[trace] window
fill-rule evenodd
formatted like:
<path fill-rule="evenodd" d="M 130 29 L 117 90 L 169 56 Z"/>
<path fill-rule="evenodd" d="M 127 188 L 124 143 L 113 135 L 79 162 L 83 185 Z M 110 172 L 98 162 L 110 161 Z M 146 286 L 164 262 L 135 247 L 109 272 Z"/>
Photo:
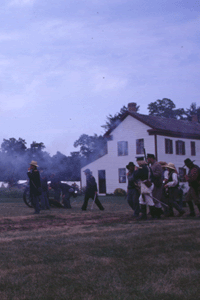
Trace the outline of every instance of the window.
<path fill-rule="evenodd" d="M 176 154 L 179 155 L 185 155 L 185 142 L 184 142 L 180 140 L 176 141 Z"/>
<path fill-rule="evenodd" d="M 118 169 L 119 177 L 119 183 L 126 183 L 126 169 L 124 168 L 120 168 Z"/>
<path fill-rule="evenodd" d="M 136 142 L 136 154 L 144 154 L 144 139 L 137 139 Z"/>
<path fill-rule="evenodd" d="M 173 141 L 170 139 L 165 139 L 165 153 L 168 154 L 173 154 Z"/>
<path fill-rule="evenodd" d="M 191 156 L 195 156 L 196 154 L 196 149 L 195 142 L 191 141 Z"/>
<path fill-rule="evenodd" d="M 123 156 L 128 155 L 128 142 L 124 141 L 121 141 L 117 143 L 118 145 L 118 156 Z"/>
<path fill-rule="evenodd" d="M 184 168 L 179 168 L 179 178 L 180 182 L 185 182 L 186 181 L 184 177 L 186 174 L 186 169 Z"/>

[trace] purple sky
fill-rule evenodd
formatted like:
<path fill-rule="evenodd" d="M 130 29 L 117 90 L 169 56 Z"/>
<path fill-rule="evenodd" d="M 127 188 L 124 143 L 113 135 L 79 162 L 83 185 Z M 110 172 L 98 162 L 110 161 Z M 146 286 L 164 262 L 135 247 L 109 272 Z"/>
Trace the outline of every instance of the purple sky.
<path fill-rule="evenodd" d="M 193 101 L 200 107 L 200 86 L 199 81 L 200 59 L 200 1 L 150 0 L 75 0 L 71 1 L 61 0 L 2 0 L 0 11 L 0 124 L 1 128 L 0 142 L 11 137 L 25 139 L 29 148 L 31 141 L 42 142 L 46 145 L 46 151 L 52 155 L 59 151 L 66 155 L 77 150 L 73 146 L 74 141 L 83 133 L 90 135 L 104 133 L 101 125 L 105 124 L 107 115 L 119 112 L 120 108 L 130 102 L 136 102 L 140 107 L 140 113 L 148 114 L 147 107 L 149 103 L 164 98 L 169 98 L 175 103 L 177 108 L 189 108 Z"/>

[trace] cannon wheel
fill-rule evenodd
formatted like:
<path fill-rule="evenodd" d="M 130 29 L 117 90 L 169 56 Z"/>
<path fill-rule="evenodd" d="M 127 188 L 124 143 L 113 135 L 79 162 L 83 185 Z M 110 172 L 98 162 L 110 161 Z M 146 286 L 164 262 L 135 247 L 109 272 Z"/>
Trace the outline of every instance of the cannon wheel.
<path fill-rule="evenodd" d="M 31 201 L 31 199 L 29 191 L 29 187 L 26 187 L 23 193 L 23 199 L 25 203 L 28 207 L 33 208 Z"/>
<path fill-rule="evenodd" d="M 33 206 L 31 202 L 30 191 L 29 192 L 29 187 L 26 187 L 23 193 L 23 200 L 25 203 L 29 208 L 33 208 Z M 63 208 L 64 206 L 60 203 L 52 198 L 49 198 L 49 202 L 50 206 L 59 208 Z"/>

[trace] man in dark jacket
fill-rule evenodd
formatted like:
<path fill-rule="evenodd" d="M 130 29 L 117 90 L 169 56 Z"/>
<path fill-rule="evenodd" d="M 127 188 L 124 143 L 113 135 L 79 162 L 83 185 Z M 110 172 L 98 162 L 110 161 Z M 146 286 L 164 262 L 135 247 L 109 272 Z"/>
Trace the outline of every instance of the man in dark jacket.
<path fill-rule="evenodd" d="M 184 161 L 185 165 L 187 166 L 189 170 L 188 175 L 185 176 L 186 181 L 189 183 L 189 189 L 185 198 L 185 200 L 188 204 L 190 209 L 190 213 L 189 216 L 193 217 L 195 216 L 195 212 L 194 207 L 192 200 L 194 201 L 194 204 L 196 204 L 200 212 L 200 201 L 199 197 L 200 181 L 200 168 L 196 165 L 188 158 L 185 160 Z"/>
<path fill-rule="evenodd" d="M 50 184 L 50 188 L 54 190 L 54 200 L 60 203 L 61 190 L 59 184 L 60 186 L 60 180 L 59 176 L 53 173 L 52 173 L 50 177 L 51 182 Z"/>
<path fill-rule="evenodd" d="M 30 183 L 30 195 L 33 207 L 35 208 L 35 210 L 34 214 L 39 214 L 40 212 L 39 199 L 39 195 L 41 195 L 41 184 L 39 171 L 37 169 L 38 166 L 36 161 L 31 161 L 30 166 L 28 169 L 27 175 L 28 175 Z"/>
<path fill-rule="evenodd" d="M 90 170 L 88 169 L 87 168 L 84 172 L 86 176 L 86 188 L 84 202 L 82 206 L 82 210 L 85 211 L 87 208 L 88 202 L 90 198 L 95 199 L 95 203 L 98 207 L 100 210 L 104 210 L 104 208 L 98 198 L 97 191 L 97 185 L 95 179 L 92 175 Z"/>
<path fill-rule="evenodd" d="M 73 208 L 71 207 L 70 198 L 74 191 L 74 189 L 69 185 L 65 183 L 61 183 L 60 181 L 59 186 L 59 187 L 62 192 L 62 196 L 64 208 L 69 209 Z"/>
<path fill-rule="evenodd" d="M 136 219 L 139 215 L 140 209 L 139 202 L 139 198 L 140 194 L 137 186 L 136 185 L 135 178 L 134 176 L 137 171 L 135 171 L 135 166 L 133 162 L 129 162 L 129 163 L 126 167 L 128 170 L 127 177 L 128 181 L 127 194 L 127 201 L 130 207 L 134 210 L 134 215 L 133 215 Z"/>
<path fill-rule="evenodd" d="M 153 174 L 153 178 L 154 188 L 152 194 L 154 198 L 155 203 L 155 210 L 156 208 L 158 218 L 160 218 L 161 214 L 163 213 L 161 204 L 157 201 L 155 201 L 155 199 L 159 199 L 157 200 L 161 201 L 163 188 L 162 189 L 163 175 L 163 170 L 160 164 L 157 162 L 155 157 L 154 154 L 147 154 L 147 161 L 150 166 L 151 169 Z"/>
<path fill-rule="evenodd" d="M 41 209 L 50 209 L 48 193 L 48 187 L 47 176 L 44 171 L 43 169 L 40 169 L 41 185 L 42 189 L 41 202 Z"/>
<path fill-rule="evenodd" d="M 138 220 L 147 220 L 147 206 L 149 206 L 150 212 L 152 218 L 159 218 L 159 214 L 158 216 L 152 196 L 153 185 L 151 181 L 153 176 L 152 172 L 150 168 L 147 164 L 144 157 L 139 157 L 138 156 L 137 161 L 139 167 L 135 173 L 134 177 L 138 182 L 139 187 L 140 185 L 140 190 L 141 194 L 139 198 L 139 202 L 141 207 L 141 215 Z"/>

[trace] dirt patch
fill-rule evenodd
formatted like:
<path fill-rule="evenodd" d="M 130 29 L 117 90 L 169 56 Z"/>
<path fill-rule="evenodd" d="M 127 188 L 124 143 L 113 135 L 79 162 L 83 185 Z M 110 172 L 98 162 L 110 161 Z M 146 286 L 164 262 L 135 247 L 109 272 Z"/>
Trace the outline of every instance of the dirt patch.
<path fill-rule="evenodd" d="M 127 213 L 115 213 L 114 217 L 112 214 L 92 215 L 87 214 L 87 215 L 80 214 L 75 216 L 70 215 L 66 216 L 50 215 L 41 216 L 43 215 L 36 216 L 22 217 L 6 218 L 0 219 L 0 232 L 19 230 L 21 231 L 26 230 L 35 230 L 43 228 L 47 228 L 52 226 L 55 227 L 62 227 L 67 226 L 71 227 L 79 225 L 102 225 L 119 223 L 129 223 L 134 221 L 131 215 Z"/>

